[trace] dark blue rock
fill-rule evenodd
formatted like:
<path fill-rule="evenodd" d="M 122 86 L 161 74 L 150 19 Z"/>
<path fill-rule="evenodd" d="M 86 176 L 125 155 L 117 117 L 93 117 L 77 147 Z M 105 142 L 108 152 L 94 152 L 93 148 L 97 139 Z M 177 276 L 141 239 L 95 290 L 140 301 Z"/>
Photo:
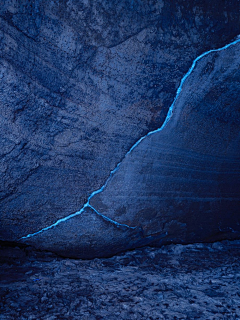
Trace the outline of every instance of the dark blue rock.
<path fill-rule="evenodd" d="M 0 240 L 14 241 L 48 227 L 82 208 L 93 191 L 104 185 L 111 172 L 140 137 L 162 125 L 183 76 L 197 56 L 208 49 L 220 47 L 229 42 L 239 33 L 239 3 L 212 1 L 211 6 L 202 1 L 185 2 L 153 1 L 99 1 L 85 2 L 54 1 L 14 2 L 5 0 L 0 9 L 1 30 L 0 35 L 1 72 L 0 95 L 1 156 L 0 161 L 1 187 L 0 192 Z M 213 89 L 206 94 L 204 113 L 226 123 L 237 121 L 228 103 L 233 100 L 237 103 L 236 89 L 238 80 L 230 80 L 227 88 Z M 224 107 L 220 117 L 218 110 L 220 102 L 210 109 L 211 101 L 220 97 L 220 91 Z M 202 73 L 214 74 L 214 61 L 209 61 Z M 116 214 L 129 211 L 127 206 L 116 207 Z M 57 243 L 48 249 L 66 253 Z M 137 237 L 130 246 L 142 245 L 142 237 Z M 119 249 L 109 249 L 111 253 L 127 248 L 118 241 Z M 74 255 L 77 245 L 72 241 L 72 252 L 68 247 L 69 255 Z M 157 212 L 146 213 L 144 206 L 142 215 L 157 216 Z M 95 256 L 102 244 L 98 245 L 89 255 Z M 127 219 L 126 224 L 130 224 L 136 221 Z M 48 239 L 41 245 L 47 248 Z M 162 229 L 156 236 L 162 238 Z M 103 227 L 101 222 L 99 226 L 100 234 Z M 138 226 L 134 232 L 139 232 Z"/>
<path fill-rule="evenodd" d="M 239 80 L 239 59 L 240 39 L 235 42 L 196 59 L 186 76 L 182 81 L 164 124 L 157 130 L 151 132 L 142 138 L 133 146 L 99 190 L 93 192 L 81 210 L 34 234 L 30 234 L 21 241 L 65 255 L 88 258 L 111 255 L 120 251 L 144 245 L 160 245 L 170 243 L 208 242 L 224 239 L 234 239 L 240 236 L 239 192 L 240 188 L 239 137 L 239 88 L 233 84 Z M 232 92 L 237 100 L 227 99 L 227 92 Z M 213 65 L 211 72 L 205 72 L 210 61 Z M 216 97 L 209 102 L 209 98 L 213 93 Z"/>

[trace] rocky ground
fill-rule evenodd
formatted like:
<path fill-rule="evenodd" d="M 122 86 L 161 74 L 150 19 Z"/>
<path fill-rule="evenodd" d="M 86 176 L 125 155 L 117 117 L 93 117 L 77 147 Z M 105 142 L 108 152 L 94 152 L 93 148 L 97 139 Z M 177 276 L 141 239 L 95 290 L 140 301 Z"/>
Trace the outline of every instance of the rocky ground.
<path fill-rule="evenodd" d="M 225 241 L 212 244 L 176 245 L 171 245 L 160 248 L 145 248 L 136 250 L 105 259 L 84 260 L 68 259 L 62 258 L 49 253 L 36 251 L 29 247 L 1 246 L 0 291 L 1 296 L 0 309 L 0 320 L 19 319 L 23 320 L 38 319 L 50 320 L 57 319 L 166 319 L 193 319 L 214 320 L 225 319 L 240 319 L 240 241 Z"/>

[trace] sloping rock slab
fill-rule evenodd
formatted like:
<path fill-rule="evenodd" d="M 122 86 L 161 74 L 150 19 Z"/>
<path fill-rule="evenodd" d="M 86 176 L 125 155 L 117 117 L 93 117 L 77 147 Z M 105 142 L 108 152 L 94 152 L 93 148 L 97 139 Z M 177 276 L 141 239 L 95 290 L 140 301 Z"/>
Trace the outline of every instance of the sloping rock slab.
<path fill-rule="evenodd" d="M 159 232 L 168 232 L 165 241 L 178 242 L 211 241 L 229 237 L 234 238 L 240 236 L 240 160 L 239 124 L 240 120 L 239 108 L 240 102 L 240 89 L 239 85 L 240 75 L 240 44 L 238 43 L 223 50 L 210 53 L 198 61 L 190 76 L 185 81 L 173 109 L 173 114 L 166 126 L 142 140 L 125 158 L 118 170 L 109 182 L 103 192 L 96 195 L 92 198 L 90 203 L 98 211 L 119 222 L 134 226 L 142 227 L 145 235 L 149 235 Z"/>

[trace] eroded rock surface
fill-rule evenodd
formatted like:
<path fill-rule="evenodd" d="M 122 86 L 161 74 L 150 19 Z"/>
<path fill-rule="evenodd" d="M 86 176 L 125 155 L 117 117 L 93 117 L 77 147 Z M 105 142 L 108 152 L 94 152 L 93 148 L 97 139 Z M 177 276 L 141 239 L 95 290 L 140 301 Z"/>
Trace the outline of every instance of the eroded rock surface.
<path fill-rule="evenodd" d="M 239 128 L 240 120 L 239 106 L 240 102 L 240 92 L 239 88 L 240 42 L 228 48 L 217 52 L 209 53 L 197 62 L 195 67 L 184 83 L 173 110 L 173 114 L 166 126 L 160 131 L 148 136 L 134 149 L 126 157 L 103 191 L 92 198 L 90 204 L 99 212 L 121 223 L 143 228 L 143 233 L 147 236 L 167 232 L 163 242 L 171 241 L 176 242 L 212 241 L 226 237 L 239 237 L 240 233 L 240 152 Z"/>
<path fill-rule="evenodd" d="M 24 234 L 45 226 L 56 219 L 79 209 L 90 192 L 102 185 L 111 170 L 136 140 L 150 129 L 158 127 L 165 116 L 181 77 L 198 54 L 212 47 L 219 47 L 237 35 L 236 27 L 240 18 L 233 3 L 220 8 L 218 1 L 211 3 L 211 9 L 200 1 L 172 4 L 167 1 L 150 2 L 136 1 L 79 1 L 75 2 L 63 1 L 4 1 L 0 8 L 1 28 L 1 172 L 1 212 L 6 236 L 13 238 L 18 234 Z M 28 223 L 19 225 L 18 217 Z"/>
<path fill-rule="evenodd" d="M 103 185 L 111 172 L 135 142 L 149 131 L 160 127 L 173 100 L 181 79 L 191 65 L 194 58 L 207 50 L 220 47 L 229 42 L 240 33 L 239 24 L 239 11 L 240 5 L 238 1 L 214 1 L 210 3 L 203 1 L 129 1 L 16 1 L 4 0 L 0 10 L 1 29 L 0 34 L 0 67 L 1 71 L 0 96 L 1 155 L 0 160 L 1 187 L 0 218 L 0 240 L 15 240 L 38 231 L 75 212 L 82 207 L 91 193 Z M 123 248 L 142 244 L 143 230 L 147 235 L 144 221 L 140 218 L 135 229 L 124 228 L 124 233 L 88 208 L 84 215 L 41 235 L 42 239 L 36 238 L 32 241 L 39 245 L 41 239 L 43 247 L 73 254 L 75 250 L 94 254 L 110 254 Z M 128 218 L 124 213 L 124 205 L 119 206 L 119 201 L 116 205 L 116 218 L 135 226 L 137 216 L 158 217 L 157 213 L 144 205 L 142 215 L 137 207 L 132 219 L 128 208 Z M 113 227 L 118 230 L 114 248 L 108 251 L 106 245 L 114 236 Z M 219 94 L 217 89 L 206 98 L 209 104 Z M 205 72 L 210 74 L 215 62 L 210 60 Z M 227 91 L 221 97 L 229 103 Z M 201 80 L 196 80 L 195 87 L 202 86 Z M 109 202 L 105 213 L 114 216 L 109 211 Z M 161 233 L 154 236 L 161 239 L 165 232 Z M 126 246 L 120 245 L 124 237 L 125 241 Z M 105 209 L 98 204 L 99 210 Z M 83 246 L 83 238 L 87 245 Z"/>
<path fill-rule="evenodd" d="M 67 256 L 84 257 L 88 258 L 106 256 L 127 249 L 149 244 L 162 245 L 170 242 L 185 243 L 200 241 L 214 241 L 227 238 L 233 239 L 240 237 L 239 200 L 240 181 L 239 176 L 239 87 L 240 41 L 236 40 L 233 44 L 218 51 L 210 52 L 195 62 L 187 77 L 180 87 L 173 106 L 173 113 L 168 122 L 158 130 L 147 136 L 129 152 L 101 189 L 90 197 L 87 207 L 83 207 L 79 214 L 66 220 L 39 233 L 33 234 L 23 240 L 40 248 L 44 248 Z"/>

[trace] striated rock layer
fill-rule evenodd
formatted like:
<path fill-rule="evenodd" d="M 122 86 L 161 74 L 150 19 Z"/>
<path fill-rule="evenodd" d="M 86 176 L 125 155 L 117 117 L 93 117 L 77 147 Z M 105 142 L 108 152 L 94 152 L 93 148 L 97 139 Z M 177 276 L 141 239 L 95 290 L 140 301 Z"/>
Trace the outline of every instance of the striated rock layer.
<path fill-rule="evenodd" d="M 206 78 L 196 75 L 194 87 L 200 90 L 184 108 L 184 115 L 179 115 L 178 126 L 186 127 L 185 114 L 191 114 L 189 128 L 180 134 L 191 141 L 188 148 L 186 141 L 179 136 L 179 146 L 175 146 L 176 133 L 165 139 L 152 146 L 152 154 L 146 154 L 146 158 L 152 158 L 153 164 L 147 165 L 150 171 L 132 164 L 125 169 L 130 157 L 137 157 L 135 162 L 143 163 L 145 141 L 124 160 L 119 171 L 114 175 L 104 193 L 93 196 L 93 191 L 98 190 L 105 184 L 111 172 L 124 157 L 133 144 L 148 132 L 160 127 L 164 120 L 182 78 L 198 55 L 212 48 L 218 48 L 229 42 L 240 33 L 239 1 L 233 1 L 191 1 L 117 1 L 19 1 L 4 0 L 0 8 L 0 125 L 1 129 L 0 182 L 0 240 L 15 240 L 45 230 L 24 240 L 32 242 L 37 246 L 69 255 L 90 257 L 108 255 L 124 249 L 153 242 L 166 237 L 166 231 L 171 233 L 165 220 L 159 220 L 160 210 L 168 212 L 172 204 L 180 216 L 192 210 L 195 214 L 188 219 L 199 215 L 199 211 L 212 212 L 212 207 L 204 206 L 199 209 L 186 200 L 186 212 L 182 191 L 187 199 L 194 196 L 184 189 L 184 180 L 190 187 L 189 172 L 183 168 L 185 153 L 191 157 L 197 168 L 209 166 L 209 176 L 202 176 L 210 181 L 203 186 L 201 181 L 196 182 L 203 194 L 197 192 L 196 197 L 204 198 L 208 191 L 205 186 L 215 188 L 214 182 L 219 172 L 219 191 L 208 196 L 224 200 L 219 215 L 226 217 L 224 207 L 231 208 L 225 201 L 225 186 L 231 194 L 235 187 L 237 164 L 232 148 L 237 153 L 234 129 L 238 120 L 230 104 L 237 103 L 237 76 L 230 72 L 226 88 L 220 89 L 217 84 L 205 99 L 203 92 L 210 90 L 209 81 L 214 77 L 215 63 L 212 55 L 205 68 Z M 210 113 L 206 121 L 210 127 L 218 120 L 218 141 L 210 154 L 207 142 L 205 147 L 197 129 L 200 125 L 204 135 L 211 135 L 207 124 L 202 125 L 199 116 Z M 164 175 L 169 176 L 173 173 L 163 174 L 158 162 L 160 157 L 157 151 L 161 146 L 167 166 L 172 154 L 179 168 L 179 176 L 165 181 Z M 182 234 L 181 241 L 187 241 L 196 237 L 187 237 L 184 222 L 176 218 L 173 229 Z M 227 60 L 219 59 L 219 64 L 227 63 L 227 70 L 234 70 L 230 60 L 237 60 L 236 47 L 229 50 Z M 197 152 L 191 145 L 195 136 L 202 141 Z M 217 226 L 218 232 L 227 234 L 231 230 L 223 224 Z M 207 106 L 199 114 L 198 102 L 201 96 Z M 80 215 L 73 215 L 89 201 L 95 207 L 85 206 Z M 157 192 L 147 185 L 151 182 L 163 190 Z M 221 70 L 217 76 L 221 82 L 226 72 Z M 177 104 L 186 104 L 183 92 Z M 56 228 L 51 228 L 58 220 L 63 218 Z M 179 204 L 171 201 L 179 196 Z M 193 180 L 199 179 L 192 170 Z M 238 234 L 234 225 L 232 235 Z M 219 168 L 215 158 L 218 153 Z M 126 170 L 131 170 L 131 177 L 127 174 Z M 177 147 L 180 153 L 175 158 Z M 63 220 L 72 214 L 72 219 Z M 176 122 L 176 115 L 171 125 Z M 119 174 L 119 182 L 115 182 Z"/>
<path fill-rule="evenodd" d="M 222 51 L 212 53 L 197 62 L 197 66 L 186 81 L 174 107 L 172 117 L 163 129 L 148 136 L 130 153 L 126 156 L 119 169 L 108 183 L 104 191 L 93 197 L 90 203 L 98 211 L 119 222 L 134 226 L 141 226 L 145 236 L 166 233 L 166 237 L 159 243 L 171 241 L 178 242 L 211 241 L 228 237 L 240 237 L 240 138 L 239 134 L 240 114 L 240 90 L 239 86 L 240 74 L 240 43 Z"/>

